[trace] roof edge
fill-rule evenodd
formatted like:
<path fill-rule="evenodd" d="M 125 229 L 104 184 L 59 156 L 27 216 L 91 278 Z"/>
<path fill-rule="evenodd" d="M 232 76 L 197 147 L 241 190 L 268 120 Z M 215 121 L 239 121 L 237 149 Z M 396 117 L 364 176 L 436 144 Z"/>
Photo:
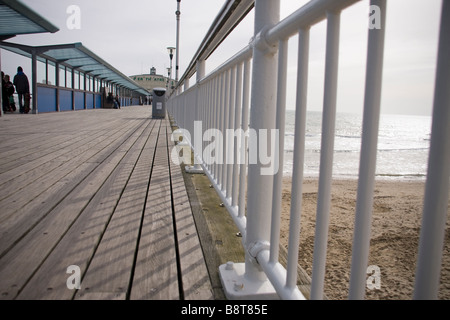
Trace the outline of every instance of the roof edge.
<path fill-rule="evenodd" d="M 40 15 L 26 5 L 21 2 L 17 0 L 0 0 L 0 2 L 8 6 L 15 11 L 25 16 L 35 23 L 51 33 L 54 33 L 60 30 L 60 29 Z"/>

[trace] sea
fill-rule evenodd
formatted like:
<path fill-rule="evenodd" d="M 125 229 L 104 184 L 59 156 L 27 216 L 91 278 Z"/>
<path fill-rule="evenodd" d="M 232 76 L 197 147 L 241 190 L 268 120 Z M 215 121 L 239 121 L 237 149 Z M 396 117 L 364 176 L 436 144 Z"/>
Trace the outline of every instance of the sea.
<path fill-rule="evenodd" d="M 381 114 L 380 120 L 376 169 L 376 179 L 391 180 L 426 180 L 427 166 L 430 143 L 432 116 L 401 115 Z M 361 144 L 362 122 L 362 114 L 337 113 L 336 120 L 333 173 L 333 178 L 354 179 L 358 177 Z M 319 177 L 322 123 L 322 113 L 313 111 L 307 111 L 304 171 L 304 177 Z M 286 114 L 285 145 L 284 162 L 283 168 L 284 175 L 292 175 L 293 167 L 294 136 L 295 126 L 295 111 L 287 109 Z"/>

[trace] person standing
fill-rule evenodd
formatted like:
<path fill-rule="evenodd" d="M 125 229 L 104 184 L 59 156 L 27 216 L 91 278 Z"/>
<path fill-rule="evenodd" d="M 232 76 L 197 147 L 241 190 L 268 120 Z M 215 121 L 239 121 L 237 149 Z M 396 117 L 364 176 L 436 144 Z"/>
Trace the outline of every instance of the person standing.
<path fill-rule="evenodd" d="M 17 73 L 14 77 L 13 83 L 16 88 L 16 90 L 18 94 L 19 105 L 19 109 L 20 113 L 24 113 L 25 112 L 24 105 L 24 101 L 25 95 L 30 93 L 29 84 L 29 82 L 27 76 L 25 75 L 21 66 L 20 65 L 17 69 Z"/>
<path fill-rule="evenodd" d="M 116 94 L 114 104 L 119 108 L 117 109 L 121 109 L 121 107 L 120 100 L 118 94 L 117 96 Z"/>
<path fill-rule="evenodd" d="M 7 103 L 9 103 L 7 110 L 4 111 L 14 112 L 16 109 L 14 100 L 13 96 L 14 92 L 14 88 L 13 84 L 10 80 L 10 76 L 9 75 L 5 75 L 4 78 L 4 86 L 6 93 L 5 97 L 3 98 L 7 99 Z"/>
<path fill-rule="evenodd" d="M 4 73 L 5 72 L 1 71 L 2 90 L 2 107 L 4 112 L 8 111 L 9 107 L 9 101 L 7 98 L 7 94 L 6 83 L 4 79 Z"/>

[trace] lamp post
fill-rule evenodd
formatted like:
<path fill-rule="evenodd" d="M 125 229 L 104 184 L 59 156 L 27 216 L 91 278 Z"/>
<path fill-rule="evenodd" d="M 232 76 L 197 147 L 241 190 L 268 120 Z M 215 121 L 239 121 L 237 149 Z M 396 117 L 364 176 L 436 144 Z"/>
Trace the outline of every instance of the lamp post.
<path fill-rule="evenodd" d="M 177 0 L 177 10 L 175 14 L 176 14 L 177 25 L 176 44 L 176 69 L 175 84 L 177 85 L 179 77 L 179 45 L 180 25 L 180 18 L 181 12 L 180 10 L 181 0 Z"/>
<path fill-rule="evenodd" d="M 171 68 L 169 67 L 168 69 L 167 67 L 168 77 L 166 86 L 167 88 L 168 93 L 170 88 L 171 72 Z"/>
<path fill-rule="evenodd" d="M 167 47 L 168 53 L 169 51 L 170 63 L 170 71 L 172 70 L 172 64 L 175 48 L 176 47 Z M 170 74 L 171 72 L 169 72 L 169 81 L 170 79 Z"/>

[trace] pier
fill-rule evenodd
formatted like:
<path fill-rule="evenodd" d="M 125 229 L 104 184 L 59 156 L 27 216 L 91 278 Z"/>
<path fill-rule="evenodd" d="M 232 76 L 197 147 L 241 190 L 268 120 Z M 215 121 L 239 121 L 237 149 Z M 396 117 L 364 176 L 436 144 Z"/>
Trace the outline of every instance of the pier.
<path fill-rule="evenodd" d="M 341 22 L 352 18 L 347 14 L 360 0 L 312 0 L 282 18 L 280 0 L 226 0 L 184 73 L 178 81 L 178 52 L 175 85 L 167 88 L 167 118 L 153 120 L 150 107 L 142 104 L 150 93 L 80 43 L 43 46 L 28 46 L 4 41 L 21 33 L 11 28 L 0 30 L 0 48 L 30 58 L 32 67 L 31 115 L 0 114 L 0 298 L 12 300 L 34 299 L 139 300 L 283 299 L 288 300 L 326 300 L 327 255 L 331 253 L 328 241 L 337 237 L 331 218 L 333 173 L 339 91 L 338 87 L 345 82 L 338 76 L 350 68 L 339 63 L 342 49 Z M 367 1 L 369 23 L 357 24 L 367 36 L 364 45 L 364 63 L 358 67 L 364 75 L 364 86 L 351 88 L 360 95 L 362 116 L 358 172 L 352 204 L 352 243 L 341 258 L 349 260 L 344 297 L 353 300 L 366 299 L 366 289 L 380 284 L 382 272 L 378 265 L 369 265 L 371 230 L 376 222 L 373 215 L 376 196 L 376 166 L 379 156 L 380 118 L 386 70 L 385 51 L 395 49 L 386 39 L 388 2 L 384 0 Z M 450 41 L 450 1 L 441 1 L 439 25 L 436 29 L 436 54 L 434 83 L 429 85 L 431 100 L 427 106 L 432 118 L 420 227 L 414 258 L 414 288 L 411 299 L 438 299 L 441 284 L 448 276 L 447 250 L 450 162 L 450 98 L 448 87 L 450 80 Z M 318 94 L 323 99 L 318 186 L 309 193 L 304 170 L 307 132 L 307 112 L 312 96 L 309 89 L 315 46 L 311 39 L 320 36 L 310 31 L 320 23 L 326 23 L 324 54 L 323 87 Z M 244 46 L 212 71 L 206 72 L 209 57 L 252 11 L 254 32 Z M 289 206 L 287 215 L 282 211 L 285 199 L 283 170 L 266 170 L 273 164 L 284 164 L 287 99 L 291 98 L 295 113 L 293 120 L 292 176 L 289 187 Z M 317 193 L 312 209 L 315 226 L 311 236 L 311 278 L 299 266 L 301 247 L 300 234 L 305 222 L 303 199 Z M 2 14 L 8 18 L 20 12 L 29 28 L 22 33 L 57 32 L 56 28 L 43 21 L 36 30 L 36 15 L 17 1 L 0 0 L 0 4 L 10 7 Z M 107 109 L 106 94 L 116 96 L 123 109 Z M 45 64 L 46 75 L 44 83 L 37 83 L 37 62 Z M 268 163 L 253 151 L 270 150 L 275 160 Z M 171 133 L 178 128 L 183 137 L 176 146 Z M 190 159 L 180 166 L 172 157 L 175 147 L 181 159 Z M 55 71 L 55 86 L 48 80 L 49 67 Z M 268 132 L 279 132 L 279 139 L 263 136 Z M 404 93 L 402 104 L 408 107 L 409 93 Z M 289 58 L 292 44 L 296 47 L 293 59 Z M 223 135 L 227 133 L 251 132 L 247 135 Z M 295 82 L 291 88 L 287 79 L 293 75 Z"/>

